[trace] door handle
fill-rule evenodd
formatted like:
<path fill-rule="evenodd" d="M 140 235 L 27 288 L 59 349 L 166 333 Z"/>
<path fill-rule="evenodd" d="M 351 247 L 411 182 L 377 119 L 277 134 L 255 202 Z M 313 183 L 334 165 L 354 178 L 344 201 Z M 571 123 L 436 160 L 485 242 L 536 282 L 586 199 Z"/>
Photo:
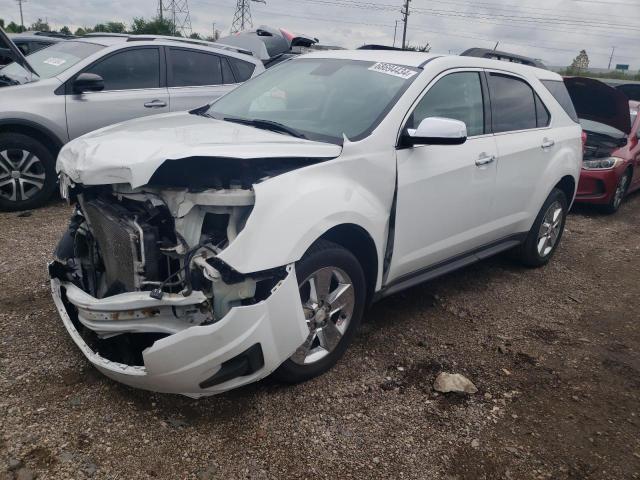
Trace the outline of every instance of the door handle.
<path fill-rule="evenodd" d="M 494 162 L 496 157 L 493 155 L 487 155 L 484 153 L 482 153 L 475 162 L 476 166 L 482 166 L 487 165 L 493 162 Z"/>
<path fill-rule="evenodd" d="M 147 102 L 143 105 L 147 108 L 159 108 L 166 107 L 167 103 L 163 101 L 157 99 L 149 102 Z"/>
<path fill-rule="evenodd" d="M 546 138 L 544 138 L 542 143 L 540 147 L 544 149 L 553 147 L 555 144 L 554 140 Z"/>

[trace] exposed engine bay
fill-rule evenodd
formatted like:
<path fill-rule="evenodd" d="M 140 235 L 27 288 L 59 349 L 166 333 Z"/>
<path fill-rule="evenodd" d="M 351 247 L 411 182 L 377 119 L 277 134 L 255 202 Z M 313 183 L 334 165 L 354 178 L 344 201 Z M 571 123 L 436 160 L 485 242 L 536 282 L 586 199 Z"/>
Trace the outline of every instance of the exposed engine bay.
<path fill-rule="evenodd" d="M 135 292 L 154 305 L 115 311 L 98 311 L 80 306 L 81 301 L 74 301 L 75 322 L 96 350 L 105 358 L 130 365 L 142 365 L 141 352 L 158 339 L 193 326 L 210 325 L 222 319 L 233 307 L 254 304 L 268 297 L 273 287 L 287 275 L 284 267 L 247 275 L 238 273 L 218 259 L 217 255 L 232 242 L 242 230 L 255 202 L 253 190 L 241 184 L 231 184 L 226 188 L 206 189 L 191 191 L 181 188 L 161 188 L 150 186 L 134 189 L 122 184 L 94 187 L 71 187 L 70 192 L 77 205 L 68 230 L 58 246 L 56 260 L 50 268 L 52 277 L 72 283 L 93 299 L 104 300 Z M 61 185 L 70 186 L 68 179 Z"/>

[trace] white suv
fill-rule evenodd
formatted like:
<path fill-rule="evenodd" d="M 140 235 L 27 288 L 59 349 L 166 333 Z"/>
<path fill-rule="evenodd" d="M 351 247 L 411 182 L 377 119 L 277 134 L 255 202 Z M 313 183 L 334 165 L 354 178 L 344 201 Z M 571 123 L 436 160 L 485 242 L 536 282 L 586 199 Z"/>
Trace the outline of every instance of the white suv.
<path fill-rule="evenodd" d="M 542 266 L 552 257 L 562 235 L 566 215 L 573 199 L 582 161 L 581 128 L 570 116 L 572 106 L 560 76 L 550 71 L 487 59 L 406 52 L 361 50 L 313 53 L 274 67 L 203 109 L 128 122 L 89 134 L 64 146 L 58 160 L 63 195 L 78 207 L 50 265 L 53 296 L 67 330 L 88 359 L 107 376 L 136 387 L 199 396 L 221 392 L 262 378 L 273 372 L 287 382 L 303 381 L 328 370 L 345 352 L 370 302 L 505 250 L 513 248 L 527 266 Z"/>
<path fill-rule="evenodd" d="M 119 122 L 149 115 L 190 109 L 207 104 L 231 90 L 241 82 L 265 70 L 261 61 L 236 49 L 207 42 L 181 38 L 137 35 L 94 34 L 59 42 L 24 57 L 0 29 L 0 45 L 11 49 L 17 61 L 0 69 L 0 183 L 0 210 L 19 210 L 35 208 L 43 204 L 56 189 L 55 160 L 61 146 L 70 140 L 96 129 Z"/>

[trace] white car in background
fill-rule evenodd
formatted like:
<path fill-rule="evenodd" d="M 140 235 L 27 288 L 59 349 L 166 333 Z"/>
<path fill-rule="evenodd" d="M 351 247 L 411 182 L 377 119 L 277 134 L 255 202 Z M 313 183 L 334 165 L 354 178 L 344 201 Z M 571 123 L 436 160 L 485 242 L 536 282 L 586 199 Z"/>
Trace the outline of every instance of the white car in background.
<path fill-rule="evenodd" d="M 241 50 L 198 40 L 141 35 L 94 34 L 59 42 L 24 57 L 21 52 L 0 29 L 0 46 L 10 50 L 16 61 L 0 69 L 0 183 L 0 210 L 21 210 L 35 208 L 47 201 L 56 188 L 55 160 L 60 148 L 70 140 L 96 129 L 119 122 L 149 115 L 186 110 L 207 104 L 236 87 L 241 82 L 265 70 L 262 62 Z"/>
<path fill-rule="evenodd" d="M 547 70 L 485 59 L 406 52 L 361 50 L 312 53 L 277 65 L 208 106 L 193 111 L 141 119 L 103 129 L 73 141 L 62 149 L 58 161 L 63 195 L 78 207 L 49 267 L 53 297 L 67 330 L 89 361 L 107 376 L 135 387 L 199 397 L 229 390 L 275 373 L 282 380 L 296 383 L 323 373 L 336 363 L 352 340 L 368 303 L 507 249 L 515 249 L 526 266 L 546 265 L 560 242 L 567 213 L 574 197 L 582 160 L 581 128 L 570 116 L 572 105 L 560 76 Z"/>

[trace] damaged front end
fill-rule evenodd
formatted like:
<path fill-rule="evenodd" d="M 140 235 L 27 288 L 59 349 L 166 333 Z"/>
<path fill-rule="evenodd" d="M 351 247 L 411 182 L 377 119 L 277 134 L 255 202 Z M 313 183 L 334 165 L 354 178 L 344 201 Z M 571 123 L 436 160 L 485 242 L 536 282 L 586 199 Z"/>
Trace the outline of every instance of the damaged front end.
<path fill-rule="evenodd" d="M 75 185 L 62 173 L 61 180 L 62 193 L 75 202 L 76 210 L 49 266 L 54 300 L 71 336 L 91 362 L 106 375 L 132 386 L 158 391 L 184 394 L 195 397 L 221 392 L 265 377 L 287 359 L 306 338 L 308 331 L 303 314 L 293 265 L 247 274 L 238 273 L 218 256 L 242 231 L 254 206 L 255 196 L 250 183 L 228 181 L 211 188 L 182 186 L 177 171 L 173 179 L 161 178 L 172 173 L 159 171 L 159 176 L 143 187 L 133 188 L 125 184 L 90 186 Z"/>

